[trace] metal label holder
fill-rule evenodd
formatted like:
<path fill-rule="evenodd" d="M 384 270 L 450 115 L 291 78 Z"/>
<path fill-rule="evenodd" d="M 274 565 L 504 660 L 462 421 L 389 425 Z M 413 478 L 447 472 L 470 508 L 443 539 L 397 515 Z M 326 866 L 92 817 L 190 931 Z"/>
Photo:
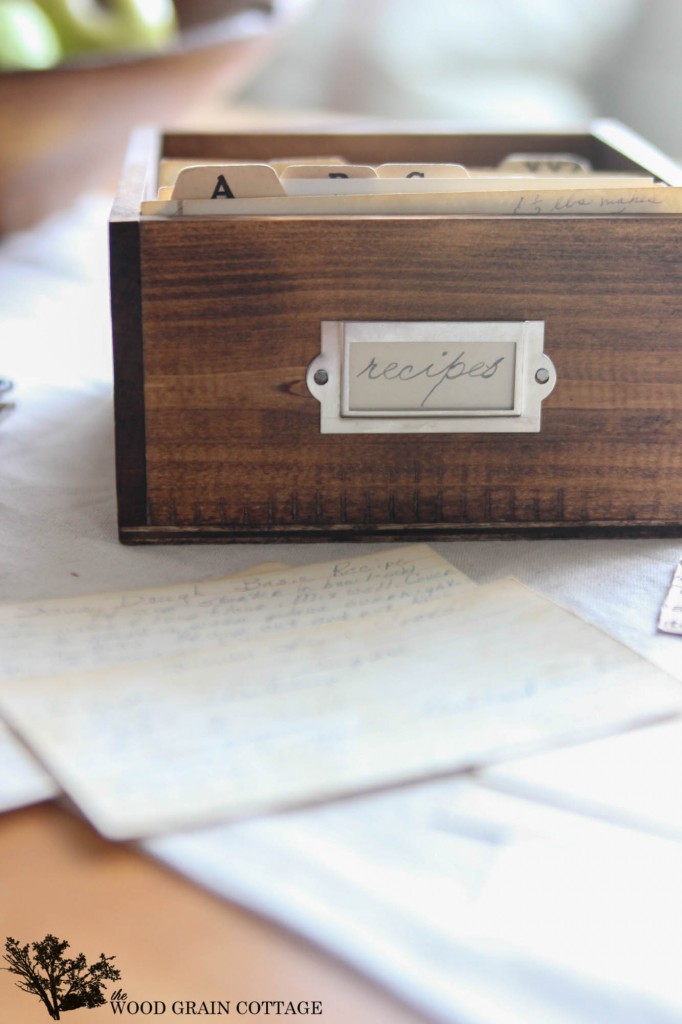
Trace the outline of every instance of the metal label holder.
<path fill-rule="evenodd" d="M 544 321 L 437 321 L 415 322 L 323 321 L 321 325 L 321 353 L 308 366 L 306 378 L 309 391 L 320 403 L 320 433 L 446 433 L 539 432 L 542 400 L 550 394 L 556 384 L 556 373 L 550 358 L 544 354 Z"/>

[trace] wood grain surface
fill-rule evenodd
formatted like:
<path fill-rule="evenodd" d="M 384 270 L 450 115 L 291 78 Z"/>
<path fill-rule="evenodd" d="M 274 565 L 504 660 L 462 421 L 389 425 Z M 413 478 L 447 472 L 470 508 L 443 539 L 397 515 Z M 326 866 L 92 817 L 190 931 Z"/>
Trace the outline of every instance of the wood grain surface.
<path fill-rule="evenodd" d="M 117 409 L 119 427 L 127 409 L 144 408 L 144 426 L 132 422 L 120 439 L 121 535 L 126 540 L 329 538 L 443 536 L 488 532 L 533 535 L 580 534 L 594 530 L 678 533 L 682 525 L 682 452 L 677 439 L 682 409 L 682 245 L 677 218 L 647 217 L 256 217 L 142 221 L 139 242 L 140 291 L 139 338 L 128 326 L 117 342 L 125 368 L 136 345 L 144 384 L 126 382 Z M 542 429 L 538 434 L 321 435 L 318 404 L 305 385 L 305 369 L 319 351 L 321 320 L 542 320 L 545 325 L 545 349 L 557 369 L 557 386 L 543 405 Z M 405 159 L 416 143 L 399 139 L 382 145 L 381 158 Z M 345 145 L 351 159 L 369 159 L 370 137 Z M 254 143 L 256 157 L 272 151 L 272 136 Z M 429 159 L 448 148 L 442 138 L 426 147 Z M 282 144 L 292 156 L 303 143 L 289 137 Z M 326 143 L 332 153 L 344 141 L 331 136 Z M 495 141 L 507 152 L 512 140 Z"/>
<path fill-rule="evenodd" d="M 168 1007 L 163 1019 L 187 1019 L 171 1014 L 172 1001 L 232 1000 L 234 1008 L 228 1020 L 308 1020 L 333 1024 L 425 1024 L 426 1018 L 408 1009 L 350 969 L 290 933 L 209 894 L 128 847 L 104 841 L 82 821 L 51 803 L 0 816 L 0 913 L 2 950 L 7 935 L 23 943 L 41 940 L 48 932 L 70 942 L 69 956 L 84 951 L 89 962 L 103 953 L 115 956 L 122 981 L 107 983 L 107 998 L 120 986 L 131 1000 L 164 1001 Z M 0 1004 L 2 1020 L 12 1024 L 44 1024 L 51 1019 L 38 998 L 16 988 L 12 974 L 0 970 Z M 242 1000 L 322 1000 L 322 1014 L 313 1016 L 236 1016 L 234 1002 Z M 109 1005 L 92 1010 L 84 1008 L 68 1012 L 70 1024 L 92 1024 L 113 1018 Z M 126 1019 L 161 1019 L 157 1017 L 126 1014 Z"/>

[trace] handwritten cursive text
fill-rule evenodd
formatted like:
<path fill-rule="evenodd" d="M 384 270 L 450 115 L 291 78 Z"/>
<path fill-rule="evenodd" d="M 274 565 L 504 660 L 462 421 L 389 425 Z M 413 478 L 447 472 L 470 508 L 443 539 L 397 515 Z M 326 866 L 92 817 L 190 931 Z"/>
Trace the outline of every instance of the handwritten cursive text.
<path fill-rule="evenodd" d="M 480 360 L 468 365 L 464 351 L 460 351 L 454 358 L 449 358 L 450 354 L 447 350 L 442 352 L 441 359 L 450 359 L 444 366 L 431 362 L 424 366 L 394 361 L 382 364 L 373 354 L 365 367 L 355 375 L 357 379 L 364 377 L 370 380 L 382 380 L 404 382 L 410 382 L 422 377 L 428 382 L 435 381 L 426 393 L 420 403 L 422 409 L 439 387 L 446 381 L 451 381 L 465 377 L 487 379 L 493 378 L 505 357 L 501 356 L 489 363 Z"/>

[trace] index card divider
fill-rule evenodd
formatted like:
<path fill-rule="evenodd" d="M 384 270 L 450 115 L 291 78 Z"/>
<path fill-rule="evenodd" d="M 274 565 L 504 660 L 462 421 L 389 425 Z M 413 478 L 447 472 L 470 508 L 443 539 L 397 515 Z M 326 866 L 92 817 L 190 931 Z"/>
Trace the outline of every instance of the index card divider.
<path fill-rule="evenodd" d="M 243 159 L 233 159 L 214 157 L 199 158 L 193 159 L 163 158 L 159 161 L 157 175 L 157 184 L 159 188 L 164 187 L 172 188 L 180 172 L 189 167 L 242 165 L 246 163 L 266 163 L 273 168 L 278 175 L 289 166 L 303 164 L 307 166 L 321 164 L 334 166 L 347 163 L 341 156 L 318 157 L 309 156 L 304 158 L 285 158 L 279 157 L 263 161 L 247 161 Z"/>
<path fill-rule="evenodd" d="M 215 199 L 242 199 L 278 196 L 286 194 L 280 179 L 274 168 L 267 164 L 232 164 L 230 165 L 211 165 L 188 167 L 179 172 L 172 190 L 172 200 L 178 200 L 194 198 Z"/>
<path fill-rule="evenodd" d="M 511 153 L 498 163 L 499 170 L 506 173 L 527 173 L 553 175 L 578 174 L 590 174 L 593 170 L 591 162 L 583 157 L 568 153 Z"/>
<path fill-rule="evenodd" d="M 595 184 L 589 177 L 581 175 L 574 178 L 549 177 L 534 179 L 526 176 L 481 178 L 465 177 L 383 177 L 367 175 L 348 176 L 341 175 L 319 175 L 309 178 L 294 176 L 282 178 L 283 191 L 289 196 L 340 195 L 405 195 L 450 194 L 454 195 L 483 192 L 516 192 L 533 189 L 542 192 L 558 192 L 564 189 L 568 195 L 586 190 L 594 190 Z M 652 180 L 635 177 L 606 177 L 599 180 L 598 187 L 606 190 L 654 186 Z M 186 196 L 186 198 L 200 198 L 197 196 Z"/>
<path fill-rule="evenodd" d="M 469 165 L 447 162 L 383 162 L 355 164 L 340 156 L 273 157 L 266 160 L 246 160 L 242 158 L 203 157 L 194 159 L 160 158 L 157 170 L 157 184 L 159 188 L 173 186 L 179 174 L 188 167 L 242 165 L 248 163 L 267 164 L 283 177 L 325 177 L 324 168 L 343 168 L 347 177 L 366 176 L 420 178 L 489 177 L 531 176 L 537 177 L 578 177 L 635 176 L 637 171 L 611 171 L 593 168 L 586 158 L 570 154 L 530 154 L 511 154 L 495 166 Z M 642 176 L 649 176 L 643 170 Z"/>
<path fill-rule="evenodd" d="M 376 167 L 376 174 L 382 178 L 463 178 L 470 177 L 470 170 L 461 164 L 445 163 L 416 163 L 412 164 L 398 163 L 383 163 Z"/>
<path fill-rule="evenodd" d="M 282 169 L 280 177 L 284 181 L 291 179 L 304 179 L 311 181 L 332 179 L 340 181 L 359 179 L 377 179 L 377 170 L 373 167 L 368 165 L 334 164 L 318 163 L 312 164 L 292 164 Z"/>

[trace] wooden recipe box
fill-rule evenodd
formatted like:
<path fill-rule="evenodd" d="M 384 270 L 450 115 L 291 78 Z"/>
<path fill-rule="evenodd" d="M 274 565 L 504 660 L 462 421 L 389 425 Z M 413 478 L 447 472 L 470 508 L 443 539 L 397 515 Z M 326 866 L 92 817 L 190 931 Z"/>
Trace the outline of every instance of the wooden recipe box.
<path fill-rule="evenodd" d="M 591 533 L 680 534 L 682 522 L 682 221 L 678 214 L 631 214 L 626 207 L 592 216 L 563 212 L 232 215 L 154 213 L 159 159 L 255 161 L 340 154 L 354 163 L 440 162 L 493 167 L 509 153 L 571 153 L 589 159 L 596 170 L 645 172 L 670 185 L 682 184 L 677 166 L 615 122 L 597 122 L 586 133 L 462 134 L 432 129 L 346 134 L 136 134 L 110 223 L 119 530 L 124 542 L 380 539 L 473 535 L 572 536 Z M 473 390 L 461 407 L 444 409 L 437 403 L 463 367 Z M 481 397 L 499 364 L 513 367 L 496 398 Z M 376 401 L 359 389 L 377 379 L 384 390 Z M 412 376 L 412 397 L 391 397 Z"/>

